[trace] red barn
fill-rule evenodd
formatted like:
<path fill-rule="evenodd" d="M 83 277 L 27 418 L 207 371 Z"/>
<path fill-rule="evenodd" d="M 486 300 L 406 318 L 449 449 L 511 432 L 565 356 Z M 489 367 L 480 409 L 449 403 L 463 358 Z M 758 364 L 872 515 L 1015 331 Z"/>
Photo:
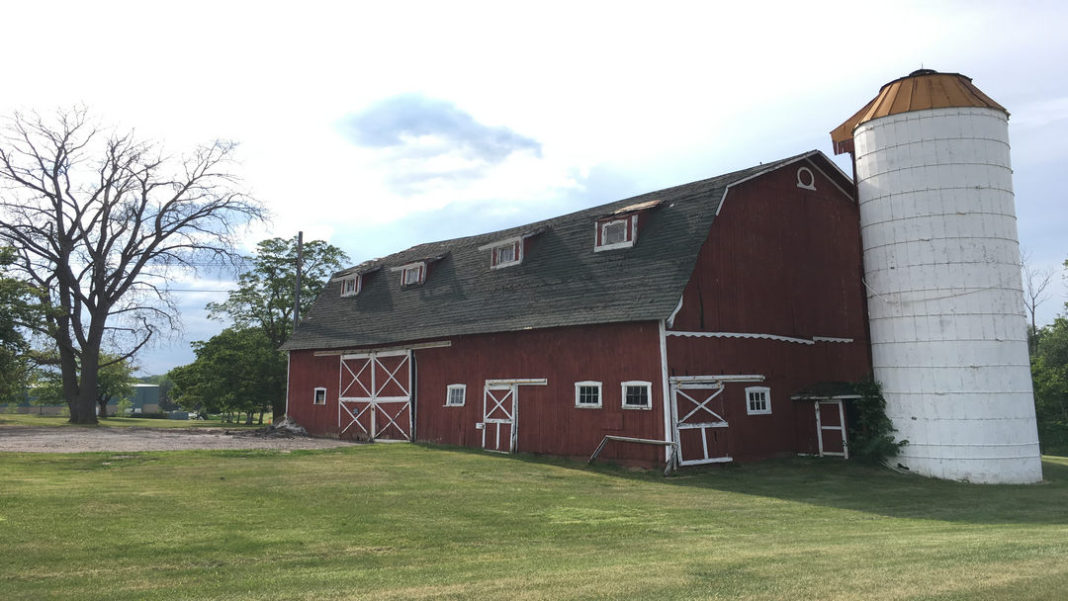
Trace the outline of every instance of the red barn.
<path fill-rule="evenodd" d="M 819 151 L 814 152 L 499 232 L 422 245 L 336 273 L 284 348 L 290 355 L 287 415 L 313 433 L 343 437 L 421 440 L 501 451 L 587 457 L 608 435 L 662 442 L 662 446 L 611 441 L 602 457 L 647 465 L 675 462 L 685 465 L 843 450 L 840 400 L 804 393 L 821 383 L 859 380 L 870 373 L 858 216 L 852 181 Z"/>

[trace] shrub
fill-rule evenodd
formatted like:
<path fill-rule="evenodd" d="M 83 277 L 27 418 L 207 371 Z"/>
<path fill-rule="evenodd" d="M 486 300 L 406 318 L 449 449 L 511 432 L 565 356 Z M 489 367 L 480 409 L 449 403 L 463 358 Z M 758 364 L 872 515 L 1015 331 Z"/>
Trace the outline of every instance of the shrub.
<path fill-rule="evenodd" d="M 855 389 L 862 397 L 854 402 L 855 420 L 850 429 L 849 435 L 851 456 L 861 462 L 877 464 L 885 464 L 887 460 L 898 455 L 902 447 L 908 444 L 908 440 L 896 441 L 894 435 L 896 431 L 886 413 L 886 403 L 881 390 L 881 386 L 874 378 L 855 384 Z"/>

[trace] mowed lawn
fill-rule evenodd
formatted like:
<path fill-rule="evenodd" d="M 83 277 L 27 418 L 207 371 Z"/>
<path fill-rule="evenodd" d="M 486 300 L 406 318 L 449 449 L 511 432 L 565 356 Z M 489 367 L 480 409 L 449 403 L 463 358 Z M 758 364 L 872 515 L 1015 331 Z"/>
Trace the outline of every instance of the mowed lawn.
<path fill-rule="evenodd" d="M 833 461 L 795 459 L 715 469 L 673 477 L 555 461 L 403 444 L 376 444 L 334 450 L 294 452 L 233 451 L 66 455 L 0 453 L 0 599 L 124 600 L 129 599 L 779 599 L 783 600 L 882 599 L 1068 599 L 1068 457 L 1045 457 L 1046 483 L 1032 486 L 982 486 L 936 481 Z"/>

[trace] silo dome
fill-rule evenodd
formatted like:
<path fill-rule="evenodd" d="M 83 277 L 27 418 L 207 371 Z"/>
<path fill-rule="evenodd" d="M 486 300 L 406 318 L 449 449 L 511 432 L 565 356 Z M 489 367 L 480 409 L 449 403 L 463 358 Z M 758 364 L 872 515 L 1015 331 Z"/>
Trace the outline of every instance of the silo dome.
<path fill-rule="evenodd" d="M 898 438 L 909 442 L 895 462 L 901 467 L 929 476 L 986 483 L 1030 483 L 1042 479 L 1027 342 L 1008 141 L 1008 112 L 961 75 L 924 69 L 885 84 L 875 98 L 831 133 L 836 153 L 853 153 L 860 212 L 874 375 L 881 384 Z"/>

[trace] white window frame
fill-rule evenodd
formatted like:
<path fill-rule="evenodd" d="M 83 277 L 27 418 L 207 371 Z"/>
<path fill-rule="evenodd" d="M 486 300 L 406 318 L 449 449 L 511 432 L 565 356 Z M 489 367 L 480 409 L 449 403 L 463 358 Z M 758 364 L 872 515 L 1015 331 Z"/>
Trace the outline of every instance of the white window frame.
<path fill-rule="evenodd" d="M 602 383 L 598 381 L 580 381 L 575 383 L 575 407 L 582 409 L 600 409 L 603 405 L 603 390 Z M 584 403 L 580 403 L 581 391 L 582 387 L 592 387 L 596 389 L 597 393 L 597 404 Z"/>
<path fill-rule="evenodd" d="M 347 276 L 341 279 L 341 297 L 349 297 L 358 295 L 362 288 L 362 274 L 355 274 L 357 275 Z M 351 285 L 352 290 L 345 289 Z"/>
<path fill-rule="evenodd" d="M 623 248 L 628 248 L 634 245 L 637 235 L 638 215 L 631 215 L 613 219 L 600 220 L 596 223 L 595 236 L 595 252 Z M 606 230 L 610 226 L 621 222 L 624 224 L 624 230 L 627 235 L 626 239 L 621 242 L 606 244 L 604 243 Z"/>
<path fill-rule="evenodd" d="M 647 381 L 625 381 L 621 383 L 621 405 L 623 409 L 634 410 L 652 410 L 652 383 Z M 627 399 L 627 391 L 628 387 L 640 387 L 645 389 L 646 404 L 642 405 L 628 405 L 626 401 Z"/>
<path fill-rule="evenodd" d="M 745 400 L 747 415 L 768 415 L 772 413 L 770 388 L 762 386 L 751 386 L 745 388 Z M 764 408 L 760 408 L 754 409 L 749 395 L 763 393 L 764 397 Z"/>
<path fill-rule="evenodd" d="M 324 387 L 315 387 L 313 390 L 313 405 L 326 405 L 326 393 L 327 389 Z M 322 399 L 320 402 L 319 398 L 321 392 Z"/>
<path fill-rule="evenodd" d="M 498 269 L 512 266 L 520 264 L 523 259 L 523 245 L 521 239 L 511 239 L 511 240 L 500 243 L 492 247 L 491 252 L 491 269 Z M 500 260 L 500 252 L 504 249 L 510 249 L 512 253 L 512 259 L 507 261 Z"/>
<path fill-rule="evenodd" d="M 447 386 L 447 391 L 445 403 L 445 407 L 461 407 L 465 405 L 466 401 L 466 384 L 451 384 Z M 461 394 L 459 403 L 452 403 L 453 390 L 459 390 Z"/>
<path fill-rule="evenodd" d="M 402 266 L 398 269 L 401 273 L 401 287 L 415 286 L 423 284 L 426 279 L 426 266 L 425 262 L 418 262 Z M 417 273 L 416 281 L 409 281 L 409 273 Z"/>

